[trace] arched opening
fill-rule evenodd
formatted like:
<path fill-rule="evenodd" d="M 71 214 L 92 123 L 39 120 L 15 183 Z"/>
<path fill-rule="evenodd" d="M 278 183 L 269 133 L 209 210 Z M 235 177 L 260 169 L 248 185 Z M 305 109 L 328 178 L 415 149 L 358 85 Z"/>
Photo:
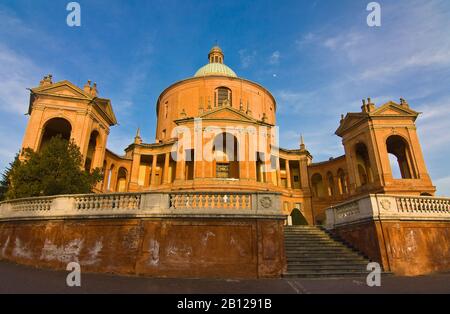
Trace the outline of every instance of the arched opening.
<path fill-rule="evenodd" d="M 70 141 L 72 128 L 70 123 L 66 119 L 62 118 L 53 118 L 46 122 L 44 128 L 42 135 L 41 142 L 39 146 L 38 151 L 42 149 L 48 142 L 52 138 L 59 135 L 64 139 Z"/>
<path fill-rule="evenodd" d="M 295 208 L 294 208 L 290 214 L 292 222 L 292 225 L 308 225 L 306 218 L 303 215 L 299 209 Z"/>
<path fill-rule="evenodd" d="M 368 151 L 366 145 L 363 143 L 358 143 L 355 148 L 356 156 L 357 169 L 358 173 L 359 185 L 362 186 L 366 185 L 372 182 L 373 182 L 373 175 L 370 162 Z"/>
<path fill-rule="evenodd" d="M 217 87 L 215 91 L 215 105 L 216 107 L 225 106 L 232 106 L 232 93 L 230 89 L 226 87 Z"/>
<path fill-rule="evenodd" d="M 106 189 L 107 191 L 111 191 L 112 187 L 112 176 L 114 169 L 114 165 L 113 163 L 107 173 L 107 182 L 106 180 L 107 184 Z"/>
<path fill-rule="evenodd" d="M 91 134 L 86 155 L 85 166 L 85 170 L 87 171 L 91 171 L 93 167 L 94 160 L 97 147 L 98 144 L 99 134 L 97 131 L 93 131 Z"/>
<path fill-rule="evenodd" d="M 239 145 L 238 141 L 236 137 L 229 133 L 221 133 L 214 138 L 213 150 L 216 178 L 229 179 L 239 179 L 239 155 L 238 151 Z"/>
<path fill-rule="evenodd" d="M 333 176 L 331 172 L 328 172 L 327 175 L 328 190 L 328 194 L 330 197 L 335 195 L 335 188 Z"/>
<path fill-rule="evenodd" d="M 325 189 L 324 187 L 322 175 L 318 173 L 315 173 L 311 178 L 311 183 L 313 190 L 313 195 L 320 198 L 323 197 L 325 197 Z"/>
<path fill-rule="evenodd" d="M 337 173 L 338 177 L 338 184 L 339 194 L 347 194 L 348 192 L 347 181 L 346 176 L 344 170 L 340 168 Z"/>
<path fill-rule="evenodd" d="M 124 167 L 120 167 L 118 171 L 117 182 L 116 187 L 116 191 L 119 192 L 126 192 L 127 176 L 127 171 Z"/>
<path fill-rule="evenodd" d="M 393 135 L 388 138 L 386 142 L 387 150 L 391 167 L 391 171 L 393 178 L 400 179 L 411 179 L 416 177 L 414 170 L 411 163 L 411 158 L 408 145 L 406 141 L 402 137 L 397 135 Z"/>

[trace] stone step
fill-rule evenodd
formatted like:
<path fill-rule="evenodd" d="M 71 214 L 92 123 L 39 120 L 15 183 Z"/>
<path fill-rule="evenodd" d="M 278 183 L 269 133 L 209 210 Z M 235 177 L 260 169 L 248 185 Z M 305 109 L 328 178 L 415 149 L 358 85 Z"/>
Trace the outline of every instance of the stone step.
<path fill-rule="evenodd" d="M 307 253 L 312 252 L 310 253 L 319 252 L 329 252 L 334 254 L 347 253 L 351 253 L 355 254 L 356 252 L 351 250 L 351 249 L 344 247 L 327 247 L 323 246 L 321 247 L 316 247 L 312 246 L 310 247 L 298 247 L 294 248 L 286 249 L 286 252 L 295 253 L 300 253 L 302 252 Z"/>
<path fill-rule="evenodd" d="M 322 260 L 324 261 L 311 260 L 307 261 L 303 260 L 290 260 L 289 263 L 289 267 L 294 266 L 294 267 L 299 266 L 333 266 L 331 265 L 338 266 L 342 266 L 340 265 L 346 266 L 351 265 L 357 267 L 361 266 L 362 267 L 366 267 L 368 263 L 364 260 Z"/>
<path fill-rule="evenodd" d="M 288 239 L 326 239 L 337 240 L 325 235 L 291 235 L 285 234 L 285 238 Z"/>
<path fill-rule="evenodd" d="M 344 256 L 342 255 L 351 256 L 359 256 L 358 253 L 345 249 L 333 249 L 333 250 L 325 248 L 320 248 L 316 249 L 311 249 L 313 250 L 306 249 L 290 250 L 286 250 L 286 255 L 289 256 L 296 256 L 300 255 L 303 256 L 313 254 L 324 254 L 330 257 L 331 258 L 333 258 L 333 256 Z"/>
<path fill-rule="evenodd" d="M 337 254 L 334 252 L 324 252 L 320 251 L 318 252 L 286 252 L 286 256 L 289 258 L 294 258 L 315 257 L 320 257 L 333 259 L 335 257 L 345 257 L 354 258 L 358 256 L 360 256 L 359 255 L 353 252 L 344 252 Z M 361 258 L 365 258 L 362 255 Z"/>
<path fill-rule="evenodd" d="M 285 235 L 288 236 L 305 236 L 316 237 L 314 236 L 323 237 L 331 237 L 335 235 L 330 235 L 326 233 L 322 232 L 313 232 L 315 233 L 310 232 L 306 233 L 300 232 L 285 232 Z"/>
<path fill-rule="evenodd" d="M 319 272 L 313 271 L 298 271 L 296 272 L 288 272 L 284 274 L 283 275 L 284 278 L 341 278 L 345 277 L 350 278 L 366 278 L 369 273 L 370 272 L 358 272 L 336 271 Z"/>
<path fill-rule="evenodd" d="M 288 264 L 291 262 L 318 262 L 318 263 L 327 261 L 332 262 L 330 261 L 337 262 L 341 261 L 350 262 L 365 262 L 369 263 L 369 261 L 362 256 L 356 256 L 358 257 L 352 256 L 349 257 L 345 256 L 336 256 L 332 258 L 328 257 L 310 256 L 304 256 L 300 258 L 297 256 L 287 257 Z"/>
<path fill-rule="evenodd" d="M 297 235 L 297 234 L 314 235 L 328 234 L 322 231 L 286 231 L 283 233 L 288 234 Z"/>
<path fill-rule="evenodd" d="M 336 239 L 332 239 L 328 237 L 313 237 L 315 238 L 309 237 L 285 237 L 285 243 L 288 242 L 302 242 L 313 243 L 318 242 L 337 243 L 342 243 L 342 242 Z"/>
<path fill-rule="evenodd" d="M 367 271 L 365 266 L 359 265 L 322 265 L 314 266 L 316 265 L 312 265 L 308 266 L 289 266 L 287 270 L 288 272 L 311 271 L 340 271 L 361 272 L 366 272 L 368 273 L 370 271 Z"/>
<path fill-rule="evenodd" d="M 307 248 L 316 248 L 320 247 L 325 248 L 341 248 L 352 249 L 342 244 L 328 243 L 321 243 L 317 245 L 306 243 L 298 243 L 292 244 L 288 243 L 287 245 L 285 242 L 285 248 L 288 249 Z"/>
<path fill-rule="evenodd" d="M 319 278 L 326 277 L 345 277 L 349 276 L 358 277 L 366 277 L 369 272 L 365 269 L 370 261 L 332 235 L 319 228 L 310 226 L 285 227 L 285 248 L 287 263 L 287 271 L 283 277 L 288 277 Z"/>

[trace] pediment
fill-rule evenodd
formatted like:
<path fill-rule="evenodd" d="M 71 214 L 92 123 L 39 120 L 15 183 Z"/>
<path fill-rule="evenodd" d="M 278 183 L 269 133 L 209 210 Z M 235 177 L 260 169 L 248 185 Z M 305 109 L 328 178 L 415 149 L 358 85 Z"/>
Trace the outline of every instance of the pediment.
<path fill-rule="evenodd" d="M 381 106 L 369 115 L 374 116 L 396 116 L 394 115 L 403 116 L 408 116 L 417 117 L 419 113 L 415 111 L 404 105 L 400 105 L 392 101 L 389 102 Z"/>
<path fill-rule="evenodd" d="M 364 113 L 349 113 L 342 121 L 339 127 L 336 131 L 335 134 L 339 136 L 346 130 L 353 126 L 358 124 L 366 119 L 367 119 L 368 115 Z"/>
<path fill-rule="evenodd" d="M 42 94 L 59 96 L 75 98 L 91 99 L 92 97 L 88 95 L 83 91 L 79 88 L 68 81 L 63 81 L 49 85 L 42 86 L 32 89 L 33 92 L 37 94 Z"/>
<path fill-rule="evenodd" d="M 95 102 L 103 113 L 108 117 L 109 121 L 109 122 L 111 126 L 117 124 L 117 120 L 113 110 L 112 107 L 111 103 L 109 99 L 97 98 L 96 97 Z"/>
<path fill-rule="evenodd" d="M 218 119 L 223 120 L 223 119 L 228 120 L 238 120 L 242 121 L 255 122 L 256 120 L 248 115 L 244 112 L 242 112 L 231 107 L 219 107 L 221 108 L 214 109 L 206 112 L 199 116 L 203 119 L 207 120 L 209 119 L 214 120 Z"/>

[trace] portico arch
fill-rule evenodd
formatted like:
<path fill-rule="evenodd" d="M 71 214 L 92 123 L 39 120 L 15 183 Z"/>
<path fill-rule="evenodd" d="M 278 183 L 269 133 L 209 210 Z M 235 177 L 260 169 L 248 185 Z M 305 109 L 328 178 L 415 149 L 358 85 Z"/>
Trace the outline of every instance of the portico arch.
<path fill-rule="evenodd" d="M 98 131 L 95 130 L 91 132 L 91 133 L 86 154 L 85 165 L 85 170 L 88 171 L 92 170 L 94 166 L 94 164 L 98 147 L 100 139 L 100 136 Z"/>
<path fill-rule="evenodd" d="M 405 139 L 400 136 L 396 135 L 392 135 L 387 138 L 386 142 L 386 146 L 390 161 L 391 171 L 393 178 L 396 171 L 399 175 L 399 179 L 411 179 L 416 177 L 415 173 L 414 168 L 411 162 L 411 157 L 408 144 Z"/>
<path fill-rule="evenodd" d="M 120 167 L 118 171 L 117 179 L 116 190 L 118 192 L 126 192 L 127 188 L 128 173 L 126 169 L 124 167 Z"/>
<path fill-rule="evenodd" d="M 370 161 L 367 146 L 363 143 L 359 143 L 355 145 L 356 162 L 356 166 L 358 175 L 357 177 L 359 182 L 358 186 L 364 186 L 368 184 L 373 182 L 373 175 Z"/>
<path fill-rule="evenodd" d="M 45 123 L 42 133 L 41 139 L 37 151 L 40 151 L 48 142 L 52 138 L 59 135 L 64 139 L 68 141 L 70 140 L 72 131 L 72 127 L 69 121 L 63 118 L 52 118 Z"/>

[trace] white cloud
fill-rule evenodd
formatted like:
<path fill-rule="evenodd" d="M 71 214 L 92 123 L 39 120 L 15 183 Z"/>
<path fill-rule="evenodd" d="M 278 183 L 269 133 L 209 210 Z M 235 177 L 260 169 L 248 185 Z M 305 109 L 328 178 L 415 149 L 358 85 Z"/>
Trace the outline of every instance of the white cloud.
<path fill-rule="evenodd" d="M 248 52 L 247 49 L 242 49 L 238 51 L 240 52 L 239 53 L 241 65 L 242 68 L 246 68 L 250 67 L 253 63 L 255 59 L 256 55 L 256 53 L 255 51 L 251 52 Z"/>
<path fill-rule="evenodd" d="M 295 44 L 299 50 L 301 50 L 311 44 L 316 42 L 317 36 L 317 35 L 311 32 L 308 33 L 302 36 L 302 38 L 295 41 Z"/>
<path fill-rule="evenodd" d="M 0 110 L 8 112 L 23 114 L 27 112 L 29 97 L 29 92 L 25 88 L 34 87 L 39 80 L 42 73 L 45 73 L 34 64 L 32 60 L 23 55 L 21 55 L 5 46 L 0 45 L 0 73 Z"/>
<path fill-rule="evenodd" d="M 270 57 L 269 59 L 269 63 L 273 65 L 275 65 L 279 64 L 280 58 L 280 52 L 278 51 L 274 51 Z"/>

